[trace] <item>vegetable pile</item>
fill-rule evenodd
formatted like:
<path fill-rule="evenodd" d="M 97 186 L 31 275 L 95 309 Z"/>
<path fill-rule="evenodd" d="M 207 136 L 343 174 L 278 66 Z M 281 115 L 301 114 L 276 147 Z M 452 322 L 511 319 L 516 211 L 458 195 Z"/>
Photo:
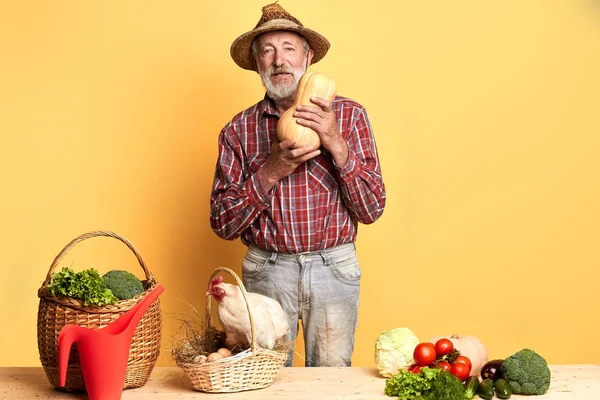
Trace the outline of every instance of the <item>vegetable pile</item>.
<path fill-rule="evenodd" d="M 476 367 L 477 371 L 472 368 L 475 364 L 459 350 L 450 337 L 438 337 L 435 343 L 429 342 L 418 343 L 413 349 L 412 362 L 407 368 L 401 367 L 391 379 L 387 379 L 384 392 L 389 396 L 396 396 L 401 400 L 426 400 L 441 399 L 445 400 L 472 399 L 477 396 L 485 400 L 490 400 L 495 396 L 500 399 L 509 399 L 512 394 L 527 395 L 543 395 L 550 387 L 551 373 L 545 359 L 531 349 L 524 349 L 505 359 L 494 359 Z M 402 359 L 403 363 L 410 359 L 406 354 L 406 348 L 413 346 L 414 337 L 409 334 L 407 343 L 394 343 L 396 348 L 403 349 L 398 357 Z M 474 353 L 478 358 L 476 363 L 487 359 L 487 349 L 483 353 L 481 341 L 472 339 L 478 350 Z"/>
<path fill-rule="evenodd" d="M 59 272 L 53 273 L 47 289 L 50 294 L 54 296 L 65 296 L 82 300 L 85 306 L 101 306 L 109 304 L 115 304 L 117 301 L 133 297 L 138 294 L 143 292 L 143 285 L 135 275 L 124 271 L 110 271 L 102 277 L 101 277 L 96 269 L 92 268 L 77 272 L 69 268 L 65 267 Z"/>

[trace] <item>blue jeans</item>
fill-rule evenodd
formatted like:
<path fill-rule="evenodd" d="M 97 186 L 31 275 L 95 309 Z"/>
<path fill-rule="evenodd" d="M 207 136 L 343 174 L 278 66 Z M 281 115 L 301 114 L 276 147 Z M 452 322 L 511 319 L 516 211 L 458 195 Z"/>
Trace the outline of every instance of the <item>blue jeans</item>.
<path fill-rule="evenodd" d="M 305 363 L 306 367 L 331 366 L 350 366 L 354 345 L 354 336 L 358 320 L 359 293 L 361 272 L 357 259 L 354 242 L 321 251 L 297 254 L 280 254 L 260 249 L 250 244 L 242 264 L 242 280 L 247 291 L 263 294 L 277 300 L 281 305 L 287 317 L 290 328 L 289 340 L 296 340 L 300 319 L 303 327 L 305 346 Z M 295 349 L 291 348 L 285 366 L 291 366 Z"/>

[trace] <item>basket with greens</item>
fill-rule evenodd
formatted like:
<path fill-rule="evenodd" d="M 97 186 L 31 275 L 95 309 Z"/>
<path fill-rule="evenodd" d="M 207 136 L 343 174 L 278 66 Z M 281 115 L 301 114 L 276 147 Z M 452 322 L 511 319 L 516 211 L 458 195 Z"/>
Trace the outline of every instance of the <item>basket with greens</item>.
<path fill-rule="evenodd" d="M 133 307 L 159 284 L 147 268 L 140 254 L 130 241 L 115 233 L 108 231 L 93 231 L 79 236 L 66 245 L 53 261 L 42 285 L 38 291 L 39 302 L 37 324 L 38 349 L 42 366 L 51 384 L 55 387 L 67 391 L 86 391 L 76 346 L 73 346 L 68 362 L 66 386 L 60 388 L 58 369 L 58 337 L 61 330 L 66 324 L 73 324 L 93 329 L 98 329 L 107 326 Z M 118 240 L 127 246 L 135 255 L 145 274 L 146 280 L 140 280 L 133 274 L 126 271 L 116 270 L 110 271 L 103 276 L 96 270 L 91 268 L 77 272 L 69 268 L 54 272 L 63 257 L 75 246 L 83 240 L 98 237 L 110 237 Z M 135 330 L 131 344 L 124 389 L 140 387 L 146 383 L 159 356 L 162 326 L 160 303 L 158 298 L 148 309 Z"/>

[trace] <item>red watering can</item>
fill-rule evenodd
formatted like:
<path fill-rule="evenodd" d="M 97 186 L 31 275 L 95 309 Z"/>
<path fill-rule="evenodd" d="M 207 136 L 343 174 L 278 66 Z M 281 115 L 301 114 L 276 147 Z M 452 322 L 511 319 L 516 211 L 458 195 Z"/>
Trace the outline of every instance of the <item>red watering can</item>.
<path fill-rule="evenodd" d="M 77 343 L 84 382 L 89 400 L 120 400 L 124 385 L 130 348 L 133 335 L 138 323 L 148 308 L 164 290 L 163 285 L 159 285 L 137 304 L 116 320 L 105 327 L 95 330 L 70 324 L 66 325 L 62 328 L 58 338 L 59 364 L 59 372 L 60 386 L 65 386 L 69 354 L 73 343 Z"/>

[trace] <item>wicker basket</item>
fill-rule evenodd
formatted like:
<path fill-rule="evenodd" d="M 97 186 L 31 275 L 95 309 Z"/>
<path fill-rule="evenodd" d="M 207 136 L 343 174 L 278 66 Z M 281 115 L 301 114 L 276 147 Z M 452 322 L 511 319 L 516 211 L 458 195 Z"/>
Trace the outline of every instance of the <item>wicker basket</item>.
<path fill-rule="evenodd" d="M 247 308 L 250 321 L 251 333 L 252 338 L 250 348 L 237 354 L 216 361 L 197 364 L 177 363 L 183 369 L 190 380 L 194 388 L 199 391 L 213 393 L 224 393 L 237 392 L 264 388 L 270 386 L 287 359 L 287 350 L 281 351 L 262 349 L 257 344 L 254 321 L 247 297 L 247 293 L 241 279 L 231 270 L 220 266 L 212 274 L 209 280 L 209 285 L 213 278 L 220 272 L 226 272 L 233 277 L 241 289 Z M 212 303 L 210 294 L 207 299 L 205 321 L 206 331 L 215 329 L 212 319 Z"/>
<path fill-rule="evenodd" d="M 110 231 L 93 231 L 82 235 L 71 241 L 56 257 L 52 263 L 46 278 L 38 292 L 40 298 L 37 323 L 38 345 L 41 363 L 50 382 L 55 387 L 67 391 L 86 391 L 76 346 L 74 345 L 70 354 L 65 387 L 59 387 L 58 358 L 58 337 L 61 330 L 66 324 L 74 324 L 92 329 L 102 328 L 114 321 L 135 305 L 157 286 L 157 282 L 149 271 L 137 250 L 127 239 Z M 64 255 L 81 241 L 100 236 L 111 237 L 121 241 L 134 253 L 146 276 L 146 280 L 142 281 L 145 291 L 134 298 L 119 301 L 115 304 L 98 307 L 84 306 L 81 300 L 63 296 L 55 297 L 48 292 L 47 287 L 50 283 L 53 272 Z M 158 298 L 148 309 L 140 321 L 134 333 L 130 349 L 124 389 L 140 387 L 146 383 L 159 356 L 162 324 L 160 304 Z"/>

